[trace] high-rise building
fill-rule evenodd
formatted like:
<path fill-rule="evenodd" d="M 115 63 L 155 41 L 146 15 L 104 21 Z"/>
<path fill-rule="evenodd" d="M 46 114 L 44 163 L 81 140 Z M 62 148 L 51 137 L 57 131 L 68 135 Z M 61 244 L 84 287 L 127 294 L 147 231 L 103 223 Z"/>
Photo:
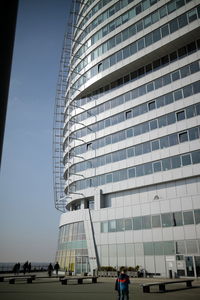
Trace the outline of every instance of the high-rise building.
<path fill-rule="evenodd" d="M 56 110 L 56 125 L 54 143 L 55 147 L 54 178 L 56 208 L 62 210 L 58 247 L 56 259 L 63 268 L 75 273 L 90 272 L 101 266 L 110 266 L 117 269 L 121 266 L 132 267 L 139 266 L 149 272 L 167 276 L 172 273 L 181 276 L 200 276 L 200 93 L 200 4 L 198 0 L 86 0 L 79 3 L 75 1 L 71 20 L 72 30 L 66 37 L 63 52 L 63 61 L 68 60 L 68 69 L 62 64 L 59 84 L 59 88 Z"/>

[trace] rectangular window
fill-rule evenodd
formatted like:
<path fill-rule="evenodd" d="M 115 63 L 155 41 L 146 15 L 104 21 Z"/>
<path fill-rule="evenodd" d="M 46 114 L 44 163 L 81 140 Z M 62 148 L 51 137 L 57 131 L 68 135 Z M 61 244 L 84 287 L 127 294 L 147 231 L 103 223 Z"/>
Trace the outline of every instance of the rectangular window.
<path fill-rule="evenodd" d="M 180 121 L 185 119 L 185 111 L 183 110 L 181 111 L 180 111 L 176 113 L 177 121 Z"/>
<path fill-rule="evenodd" d="M 138 144 L 140 145 L 136 145 L 135 148 L 135 156 L 141 155 L 143 151 L 142 146 L 142 144 Z"/>
<path fill-rule="evenodd" d="M 182 143 L 188 141 L 188 134 L 186 130 L 185 132 L 179 133 L 179 142 Z"/>
<path fill-rule="evenodd" d="M 151 216 L 147 215 L 148 216 L 142 216 L 142 229 L 150 229 L 151 227 Z"/>
<path fill-rule="evenodd" d="M 197 127 L 189 129 L 189 140 L 194 140 L 199 138 L 199 132 Z"/>
<path fill-rule="evenodd" d="M 195 224 L 200 224 L 200 209 L 196 209 L 197 210 L 194 210 Z"/>
<path fill-rule="evenodd" d="M 148 163 L 144 164 L 144 175 L 147 175 L 152 173 L 153 172 L 152 167 L 152 163 Z"/>
<path fill-rule="evenodd" d="M 174 94 L 174 100 L 176 101 L 183 98 L 182 89 L 175 91 Z"/>
<path fill-rule="evenodd" d="M 153 168 L 154 172 L 160 172 L 162 168 L 161 167 L 161 163 L 159 160 L 158 162 L 154 162 L 153 164 Z"/>
<path fill-rule="evenodd" d="M 187 211 L 183 212 L 184 225 L 187 225 L 194 224 L 193 211 Z"/>
<path fill-rule="evenodd" d="M 126 111 L 125 114 L 125 118 L 128 119 L 132 118 L 132 111 L 130 110 L 128 111 Z"/>
<path fill-rule="evenodd" d="M 116 230 L 116 220 L 110 220 L 112 221 L 108 221 L 108 232 L 115 232 Z"/>
<path fill-rule="evenodd" d="M 176 213 L 172 213 L 173 217 L 173 222 L 174 226 L 182 226 L 183 225 L 182 212 L 174 212 Z"/>
<path fill-rule="evenodd" d="M 170 158 L 165 158 L 167 159 L 163 159 L 162 162 L 162 167 L 163 171 L 166 171 L 171 169 L 171 163 Z"/>
<path fill-rule="evenodd" d="M 186 154 L 181 156 L 182 164 L 184 166 L 191 165 L 191 158 L 190 154 Z"/>
<path fill-rule="evenodd" d="M 172 214 L 170 213 L 163 213 L 165 214 L 161 214 L 162 226 L 163 227 L 169 227 L 173 226 L 173 221 Z"/>
<path fill-rule="evenodd" d="M 152 147 L 152 151 L 157 150 L 160 148 L 159 144 L 159 140 L 156 140 L 151 142 Z"/>
<path fill-rule="evenodd" d="M 107 233 L 108 231 L 108 222 L 107 221 L 105 222 L 101 222 L 101 232 L 103 233 Z"/>
<path fill-rule="evenodd" d="M 171 158 L 172 170 L 173 168 L 177 168 L 181 167 L 181 159 L 179 155 L 173 157 Z"/>
<path fill-rule="evenodd" d="M 134 217 L 133 220 L 133 230 L 141 230 L 142 228 L 142 218 L 140 217 Z"/>
<path fill-rule="evenodd" d="M 130 147 L 132 148 L 128 148 L 127 151 L 127 156 L 129 157 L 133 157 L 134 155 L 134 147 Z"/>
<path fill-rule="evenodd" d="M 144 255 L 154 255 L 154 246 L 153 242 L 147 242 L 143 244 L 144 246 Z"/>
<path fill-rule="evenodd" d="M 116 222 L 116 231 L 124 231 L 125 227 L 124 219 L 117 219 Z"/>
<path fill-rule="evenodd" d="M 166 137 L 164 137 L 160 138 L 160 148 L 163 149 L 161 148 L 165 148 L 169 147 L 169 140 L 167 135 Z"/>
<path fill-rule="evenodd" d="M 152 228 L 162 227 L 161 226 L 160 215 L 152 215 Z"/>
<path fill-rule="evenodd" d="M 154 120 L 150 121 L 150 130 L 154 130 L 154 129 L 158 128 L 158 121 L 157 120 Z"/>
<path fill-rule="evenodd" d="M 154 247 L 155 255 L 163 255 L 164 250 L 163 246 L 163 242 L 154 242 Z"/>
<path fill-rule="evenodd" d="M 200 163 L 200 150 L 192 152 L 192 160 L 193 164 L 195 164 Z"/>
<path fill-rule="evenodd" d="M 149 111 L 154 110 L 156 107 L 156 102 L 154 101 L 152 101 L 148 103 L 148 107 Z"/>
<path fill-rule="evenodd" d="M 125 219 L 125 230 L 132 230 L 133 229 L 132 220 L 133 219 Z"/>
<path fill-rule="evenodd" d="M 178 138 L 176 133 L 169 136 L 169 145 L 171 146 L 179 144 L 178 143 Z"/>
<path fill-rule="evenodd" d="M 164 255 L 173 255 L 175 254 L 175 250 L 174 243 L 173 241 L 164 241 L 163 243 L 164 251 Z"/>
<path fill-rule="evenodd" d="M 131 178 L 135 177 L 135 168 L 132 168 L 128 169 L 128 178 Z"/>

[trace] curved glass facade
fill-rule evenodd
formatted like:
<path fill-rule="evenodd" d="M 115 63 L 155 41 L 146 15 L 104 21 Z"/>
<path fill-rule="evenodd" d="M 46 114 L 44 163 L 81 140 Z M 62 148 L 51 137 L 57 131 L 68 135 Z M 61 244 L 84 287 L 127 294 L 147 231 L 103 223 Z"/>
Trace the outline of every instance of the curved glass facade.
<path fill-rule="evenodd" d="M 199 201 L 200 189 L 200 45 L 200 7 L 198 1 L 182 0 L 145 0 L 141 1 L 127 0 L 118 1 L 96 0 L 89 0 L 81 4 L 74 27 L 68 76 L 66 80 L 62 128 L 63 174 L 63 192 L 66 196 L 62 198 L 66 211 L 61 217 L 57 259 L 64 270 L 78 274 L 88 272 L 92 274 L 101 266 L 109 266 L 117 269 L 121 266 L 132 267 L 138 265 L 150 272 L 165 277 L 172 273 L 181 276 L 200 276 L 200 205 Z"/>

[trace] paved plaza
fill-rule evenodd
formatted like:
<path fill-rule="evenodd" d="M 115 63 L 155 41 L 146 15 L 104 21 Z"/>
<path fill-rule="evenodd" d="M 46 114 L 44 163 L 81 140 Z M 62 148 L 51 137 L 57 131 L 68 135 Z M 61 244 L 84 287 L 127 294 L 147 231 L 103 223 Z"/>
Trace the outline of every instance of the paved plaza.
<path fill-rule="evenodd" d="M 61 285 L 57 278 L 50 278 L 36 279 L 32 284 L 28 284 L 24 281 L 18 281 L 14 284 L 9 284 L 8 279 L 0 283 L 0 300 L 62 300 L 66 299 L 75 300 L 113 300 L 117 299 L 116 291 L 114 289 L 115 278 L 107 278 L 99 277 L 97 283 L 92 283 L 89 281 L 78 285 L 75 281 L 71 281 L 66 285 Z M 160 299 L 167 300 L 195 300 L 200 299 L 200 279 L 194 280 L 193 287 L 189 289 L 185 288 L 185 284 L 177 284 L 166 286 L 167 291 L 163 293 L 158 292 L 158 287 L 153 287 L 150 293 L 143 293 L 141 286 L 142 283 L 163 281 L 166 279 L 146 278 L 131 278 L 130 291 L 130 300 L 156 300 Z"/>

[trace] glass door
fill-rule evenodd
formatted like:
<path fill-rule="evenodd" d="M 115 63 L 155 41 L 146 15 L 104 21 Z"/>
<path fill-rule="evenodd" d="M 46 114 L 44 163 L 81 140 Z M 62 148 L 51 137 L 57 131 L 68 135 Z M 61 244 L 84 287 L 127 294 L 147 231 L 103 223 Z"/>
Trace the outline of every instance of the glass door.
<path fill-rule="evenodd" d="M 193 277 L 194 275 L 194 270 L 193 257 L 191 256 L 187 256 L 185 257 L 186 267 L 186 274 L 187 272 L 186 276 L 190 276 Z"/>

